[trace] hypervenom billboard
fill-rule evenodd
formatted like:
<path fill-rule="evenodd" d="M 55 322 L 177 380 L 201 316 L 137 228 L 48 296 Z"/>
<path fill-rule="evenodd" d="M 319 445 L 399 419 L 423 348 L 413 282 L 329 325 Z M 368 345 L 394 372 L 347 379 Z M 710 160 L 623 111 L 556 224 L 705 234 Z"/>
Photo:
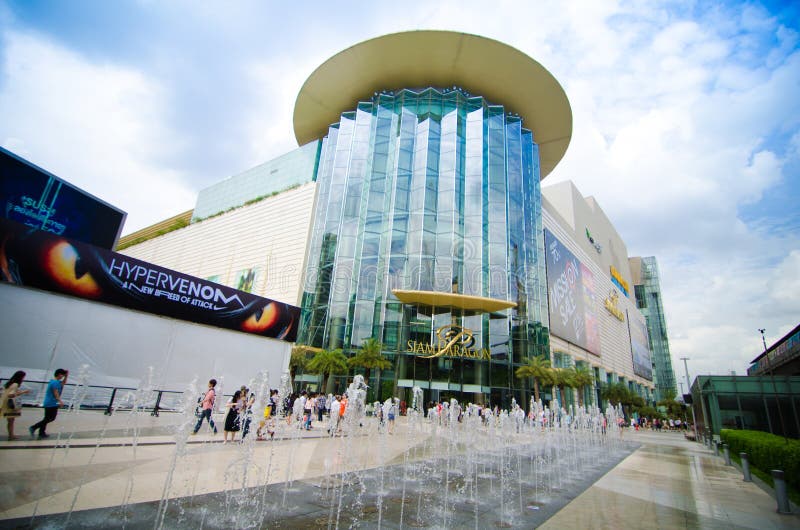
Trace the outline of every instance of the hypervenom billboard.
<path fill-rule="evenodd" d="M 545 229 L 545 238 L 550 327 L 551 333 L 600 356 L 600 337 L 598 317 L 594 309 L 595 301 L 594 276 L 591 271 L 576 258 L 549 230 Z"/>
<path fill-rule="evenodd" d="M 0 203 L 3 217 L 31 227 L 112 250 L 116 243 L 126 216 L 124 212 L 98 199 L 4 149 L 0 148 Z"/>
<path fill-rule="evenodd" d="M 193 322 L 275 338 L 293 342 L 296 338 L 300 312 L 299 308 L 157 266 L 97 247 L 18 224 L 4 219 L 0 219 L 0 280 Z"/>
<path fill-rule="evenodd" d="M 639 376 L 652 381 L 652 365 L 647 326 L 645 322 L 631 317 L 630 312 L 627 312 L 633 362 L 634 373 Z"/>

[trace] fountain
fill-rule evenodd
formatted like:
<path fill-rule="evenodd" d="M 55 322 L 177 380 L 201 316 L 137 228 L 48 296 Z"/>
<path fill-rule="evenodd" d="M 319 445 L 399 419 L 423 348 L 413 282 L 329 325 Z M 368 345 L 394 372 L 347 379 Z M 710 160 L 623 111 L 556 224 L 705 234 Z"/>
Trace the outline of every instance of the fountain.
<path fill-rule="evenodd" d="M 555 400 L 548 406 L 531 398 L 527 411 L 513 399 L 508 410 L 492 411 L 490 407 L 450 399 L 438 414 L 435 408 L 425 411 L 422 388 L 413 387 L 411 404 L 405 418 L 398 418 L 392 430 L 388 418 L 399 415 L 399 400 L 393 397 L 372 406 L 373 414 L 367 414 L 365 381 L 357 375 L 346 390 L 347 406 L 339 431 L 327 431 L 328 422 L 308 432 L 289 420 L 295 411 L 284 409 L 285 398 L 292 390 L 288 373 L 282 375 L 277 397 L 274 436 L 257 442 L 254 429 L 269 401 L 268 373 L 260 373 L 248 383 L 255 395 L 253 426 L 244 441 L 224 446 L 210 437 L 202 441 L 191 437 L 198 381 L 188 384 L 173 420 L 173 435 L 162 451 L 164 478 L 153 484 L 154 500 L 142 502 L 132 494 L 137 477 L 131 467 L 120 506 L 87 510 L 70 510 L 67 520 L 77 526 L 102 528 L 112 520 L 121 526 L 159 528 L 343 528 L 362 527 L 393 528 L 536 527 L 623 458 L 636 446 L 619 436 L 621 409 L 610 406 L 604 412 L 595 407 L 563 407 Z M 137 391 L 126 397 L 131 403 L 128 448 L 136 459 L 142 432 L 140 425 L 154 376 L 151 368 Z M 35 516 L 24 520 L 34 528 L 57 526 L 63 514 Z M 208 480 L 211 472 L 197 466 L 213 460 L 216 480 Z M 104 428 L 90 457 L 90 463 L 104 443 Z M 79 485 L 71 505 L 74 509 L 81 490 Z"/>

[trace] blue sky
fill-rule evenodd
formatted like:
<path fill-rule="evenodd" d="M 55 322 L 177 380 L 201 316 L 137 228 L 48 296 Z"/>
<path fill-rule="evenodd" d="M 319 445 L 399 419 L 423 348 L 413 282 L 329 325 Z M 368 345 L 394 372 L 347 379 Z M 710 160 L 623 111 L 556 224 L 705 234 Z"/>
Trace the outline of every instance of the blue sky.
<path fill-rule="evenodd" d="M 478 34 L 506 42 L 541 62 L 563 85 L 574 110 L 573 140 L 563 162 L 542 184 L 571 179 L 585 195 L 594 196 L 627 243 L 629 254 L 658 256 L 673 357 L 689 356 L 691 374 L 742 372 L 761 347 L 758 328 L 765 328 L 771 344 L 800 321 L 800 129 L 800 9 L 797 2 L 537 2 L 409 1 L 402 3 L 321 2 L 76 1 L 6 1 L 0 5 L 0 144 L 128 212 L 127 233 L 192 207 L 199 189 L 295 148 L 291 118 L 296 95 L 305 78 L 326 58 L 362 40 L 387 33 L 415 29 L 447 29 Z M 683 375 L 682 363 L 675 362 L 676 375 Z"/>

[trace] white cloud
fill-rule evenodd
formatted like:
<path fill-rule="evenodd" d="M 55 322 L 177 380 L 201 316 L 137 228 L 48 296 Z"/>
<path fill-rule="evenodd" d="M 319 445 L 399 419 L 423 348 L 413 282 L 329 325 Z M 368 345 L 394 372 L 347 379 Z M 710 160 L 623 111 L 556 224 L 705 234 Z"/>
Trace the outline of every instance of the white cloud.
<path fill-rule="evenodd" d="M 10 32 L 5 35 L 3 82 L 0 86 L 0 141 L 6 147 L 92 194 L 128 212 L 125 232 L 129 232 L 193 207 L 195 194 L 181 183 L 179 170 L 159 165 L 159 160 L 180 143 L 180 135 L 164 128 L 162 119 L 165 109 L 164 98 L 157 83 L 138 72 L 110 64 L 93 64 L 75 53 L 37 35 Z"/>
<path fill-rule="evenodd" d="M 283 154 L 297 147 L 292 120 L 294 106 L 287 103 L 293 102 L 307 76 L 316 65 L 308 64 L 306 69 L 285 60 L 277 58 L 271 61 L 267 60 L 252 63 L 246 66 L 244 75 L 251 94 L 251 112 L 247 122 L 242 125 L 248 130 L 248 166 L 254 166 Z M 275 104 L 282 101 L 282 105 Z"/>

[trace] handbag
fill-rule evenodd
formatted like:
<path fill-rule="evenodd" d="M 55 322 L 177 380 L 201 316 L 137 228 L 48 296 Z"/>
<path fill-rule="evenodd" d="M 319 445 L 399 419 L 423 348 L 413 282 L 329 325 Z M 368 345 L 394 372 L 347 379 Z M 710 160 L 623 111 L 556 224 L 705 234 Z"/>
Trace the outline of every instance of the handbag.
<path fill-rule="evenodd" d="M 9 397 L 7 401 L 7 411 L 3 414 L 7 417 L 16 417 L 21 416 L 21 410 L 17 408 L 16 404 L 13 398 Z"/>

